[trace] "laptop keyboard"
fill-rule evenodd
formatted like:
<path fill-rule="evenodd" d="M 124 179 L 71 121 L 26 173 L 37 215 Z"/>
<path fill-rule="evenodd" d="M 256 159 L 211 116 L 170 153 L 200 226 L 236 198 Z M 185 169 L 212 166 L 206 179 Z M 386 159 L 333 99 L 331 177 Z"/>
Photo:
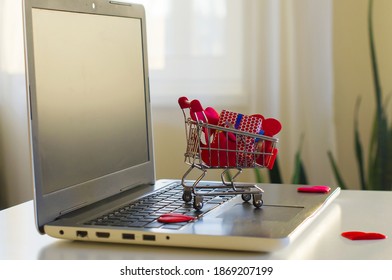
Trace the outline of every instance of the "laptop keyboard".
<path fill-rule="evenodd" d="M 179 229 L 189 222 L 173 223 L 166 224 L 156 221 L 161 215 L 171 213 L 178 213 L 198 217 L 205 214 L 215 208 L 233 198 L 236 195 L 213 195 L 214 192 L 226 192 L 221 188 L 217 189 L 212 186 L 207 188 L 198 189 L 198 191 L 208 195 L 203 196 L 204 207 L 200 210 L 195 210 L 191 202 L 187 203 L 183 201 L 182 197 L 183 191 L 183 186 L 178 183 L 174 183 L 164 189 L 139 199 L 129 204 L 84 223 L 86 225 L 111 226 L 123 227 L 152 228 Z"/>

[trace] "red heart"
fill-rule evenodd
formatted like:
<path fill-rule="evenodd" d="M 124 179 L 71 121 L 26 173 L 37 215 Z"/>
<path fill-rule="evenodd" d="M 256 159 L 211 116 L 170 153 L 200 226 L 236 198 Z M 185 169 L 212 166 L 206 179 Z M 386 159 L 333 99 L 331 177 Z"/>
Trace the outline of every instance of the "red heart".
<path fill-rule="evenodd" d="M 176 213 L 167 213 L 169 214 L 164 214 L 159 217 L 157 221 L 163 223 L 173 223 L 186 222 L 191 221 L 197 219 L 194 217 L 182 214 Z"/>
<path fill-rule="evenodd" d="M 264 120 L 262 126 L 266 136 L 268 136 L 272 137 L 280 132 L 280 131 L 282 127 L 281 123 L 277 120 L 273 118 L 268 118 Z"/>
<path fill-rule="evenodd" d="M 296 190 L 299 192 L 317 193 L 328 193 L 330 191 L 330 187 L 326 186 L 313 186 L 311 187 L 300 187 Z"/>
<path fill-rule="evenodd" d="M 190 107 L 190 102 L 187 97 L 180 97 L 178 100 L 179 105 L 181 109 L 185 109 Z"/>
<path fill-rule="evenodd" d="M 228 140 L 230 139 L 224 135 L 227 133 L 222 132 L 218 132 L 215 136 L 212 143 L 206 147 L 201 147 L 201 153 L 202 159 L 204 163 L 211 167 L 232 167 L 236 166 L 236 143 Z"/>
<path fill-rule="evenodd" d="M 200 111 L 195 111 L 192 109 L 191 108 L 190 114 L 192 119 L 195 120 L 203 121 L 213 125 L 217 125 L 219 120 L 219 115 L 215 109 L 211 107 L 207 107 L 205 110 L 201 109 Z"/>
<path fill-rule="evenodd" d="M 216 125 L 218 124 L 219 119 L 219 115 L 217 111 L 213 108 L 211 107 L 207 107 L 204 111 L 205 113 L 209 124 Z"/>
<path fill-rule="evenodd" d="M 388 237 L 385 235 L 380 233 L 372 232 L 351 231 L 350 231 L 346 231 L 348 232 L 344 232 L 341 234 L 342 236 L 351 240 L 370 240 L 385 239 Z"/>

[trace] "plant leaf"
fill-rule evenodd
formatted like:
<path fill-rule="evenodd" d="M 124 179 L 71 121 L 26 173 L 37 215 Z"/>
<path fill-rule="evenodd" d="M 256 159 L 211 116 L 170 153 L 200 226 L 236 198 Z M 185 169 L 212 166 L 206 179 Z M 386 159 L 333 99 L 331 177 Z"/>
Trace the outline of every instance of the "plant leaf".
<path fill-rule="evenodd" d="M 389 177 L 388 170 L 388 161 L 390 165 L 390 156 L 388 150 L 389 145 L 388 125 L 387 120 L 382 103 L 382 92 L 375 49 L 375 45 L 372 21 L 373 0 L 369 0 L 368 15 L 368 23 L 369 39 L 372 70 L 375 90 L 376 108 L 375 118 L 369 152 L 369 160 L 368 164 L 369 176 L 369 187 L 373 189 L 385 189 L 383 190 L 391 189 L 391 182 L 387 182 Z"/>
<path fill-rule="evenodd" d="M 271 183 L 275 183 L 282 184 L 283 182 L 280 171 L 278 156 L 275 161 L 274 165 L 272 169 L 268 171 L 269 177 Z"/>
<path fill-rule="evenodd" d="M 260 169 L 258 168 L 254 168 L 255 177 L 256 179 L 256 183 L 262 183 L 264 182 L 264 178 L 262 174 Z"/>
<path fill-rule="evenodd" d="M 224 179 L 228 182 L 232 182 L 233 178 L 231 174 L 230 170 L 226 170 L 225 174 L 224 175 Z"/>
<path fill-rule="evenodd" d="M 388 190 L 392 190 L 392 127 L 390 127 L 388 131 L 388 163 L 386 173 L 387 178 L 387 182 Z"/>
<path fill-rule="evenodd" d="M 296 163 L 295 172 L 293 175 L 292 184 L 303 184 L 307 185 L 308 183 L 308 181 L 305 168 L 303 162 L 301 158 L 300 157 Z"/>
<path fill-rule="evenodd" d="M 368 187 L 366 185 L 365 174 L 364 165 L 363 154 L 363 150 L 360 138 L 358 126 L 358 113 L 361 99 L 359 96 L 356 103 L 354 121 L 354 133 L 355 149 L 360 179 L 361 189 L 364 190 Z"/>
<path fill-rule="evenodd" d="M 300 142 L 300 146 L 295 155 L 294 168 L 294 172 L 292 178 L 292 184 L 308 184 L 308 181 L 303 162 L 301 158 L 301 153 L 303 140 L 304 136 L 302 134 Z"/>
<path fill-rule="evenodd" d="M 373 0 L 369 0 L 368 13 L 368 23 L 369 41 L 370 49 L 371 61 L 373 77 L 375 92 L 377 110 L 378 114 L 377 115 L 377 119 L 381 120 L 381 116 L 380 113 L 382 109 L 382 95 L 379 75 L 377 61 L 376 57 L 375 46 L 373 30 L 372 14 L 373 8 Z"/>
<path fill-rule="evenodd" d="M 379 143 L 380 147 L 380 157 L 381 157 L 380 161 L 381 167 L 380 165 L 381 187 L 384 190 L 391 190 L 392 184 L 390 171 L 392 170 L 391 153 L 390 148 L 391 144 L 391 140 L 388 127 L 388 121 L 383 108 L 380 129 L 380 139 Z"/>
<path fill-rule="evenodd" d="M 336 161 L 335 161 L 331 151 L 328 151 L 327 153 L 329 158 L 334 175 L 337 182 L 341 189 L 347 189 L 346 184 L 345 184 L 337 166 Z"/>

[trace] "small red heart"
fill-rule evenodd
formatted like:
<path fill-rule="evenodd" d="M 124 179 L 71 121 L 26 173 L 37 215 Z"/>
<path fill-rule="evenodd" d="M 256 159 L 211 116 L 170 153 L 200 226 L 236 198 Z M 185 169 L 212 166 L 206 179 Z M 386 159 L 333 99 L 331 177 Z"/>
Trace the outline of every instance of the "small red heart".
<path fill-rule="evenodd" d="M 266 136 L 268 136 L 272 137 L 277 134 L 281 131 L 282 127 L 281 123 L 277 120 L 273 118 L 268 118 L 264 120 L 263 119 L 262 127 L 264 131 Z"/>
<path fill-rule="evenodd" d="M 212 107 L 208 107 L 205 109 L 205 113 L 209 124 L 217 125 L 219 121 L 219 115 L 217 111 L 213 108 Z"/>
<path fill-rule="evenodd" d="M 187 97 L 180 97 L 178 100 L 179 105 L 181 109 L 189 108 L 190 106 L 190 102 Z"/>
<path fill-rule="evenodd" d="M 219 115 L 215 109 L 211 107 L 208 107 L 204 110 L 202 106 L 198 100 L 194 100 L 191 102 L 192 106 L 190 112 L 191 117 L 193 120 L 197 120 L 209 123 L 210 124 L 217 125 L 219 120 Z"/>
<path fill-rule="evenodd" d="M 342 236 L 351 240 L 370 240 L 385 239 L 388 237 L 385 235 L 380 233 L 374 232 L 370 232 L 352 231 L 346 231 L 348 232 L 344 232 L 341 234 Z"/>
<path fill-rule="evenodd" d="M 329 192 L 331 188 L 327 186 L 312 186 L 310 187 L 300 187 L 296 190 L 299 192 L 316 193 L 327 193 Z"/>
<path fill-rule="evenodd" d="M 164 214 L 159 217 L 157 221 L 163 223 L 173 223 L 186 222 L 191 221 L 197 219 L 194 217 L 182 214 L 176 213 L 167 213 L 169 214 Z"/>

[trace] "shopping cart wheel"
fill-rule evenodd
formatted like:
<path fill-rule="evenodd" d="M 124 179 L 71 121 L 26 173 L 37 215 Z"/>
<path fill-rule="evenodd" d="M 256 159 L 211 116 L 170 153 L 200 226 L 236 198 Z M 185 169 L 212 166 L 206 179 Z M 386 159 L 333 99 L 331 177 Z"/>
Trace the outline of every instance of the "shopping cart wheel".
<path fill-rule="evenodd" d="M 183 201 L 188 202 L 190 202 L 192 199 L 192 193 L 189 191 L 184 191 L 182 197 Z"/>
<path fill-rule="evenodd" d="M 242 194 L 242 196 L 241 196 L 244 201 L 246 202 L 250 201 L 251 197 L 251 194 Z"/>
<path fill-rule="evenodd" d="M 253 204 L 256 208 L 260 208 L 263 204 L 262 196 L 258 194 L 254 194 L 253 197 Z"/>
<path fill-rule="evenodd" d="M 193 205 L 194 209 L 197 210 L 201 210 L 203 207 L 203 198 L 199 196 L 195 196 L 194 198 Z"/>

